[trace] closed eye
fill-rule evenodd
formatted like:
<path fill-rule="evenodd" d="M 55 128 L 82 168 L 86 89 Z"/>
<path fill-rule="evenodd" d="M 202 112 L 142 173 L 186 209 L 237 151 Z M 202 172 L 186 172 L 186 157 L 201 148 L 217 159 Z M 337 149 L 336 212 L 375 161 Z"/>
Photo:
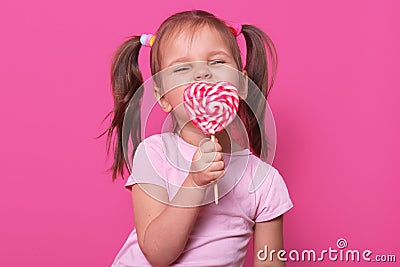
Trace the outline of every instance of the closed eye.
<path fill-rule="evenodd" d="M 176 66 L 176 68 L 172 71 L 176 73 L 179 72 L 185 71 L 190 69 L 190 66 L 186 64 L 185 65 L 179 64 L 181 65 Z"/>
<path fill-rule="evenodd" d="M 226 62 L 222 60 L 214 60 L 210 62 L 210 65 L 224 64 Z"/>
<path fill-rule="evenodd" d="M 181 67 L 176 69 L 175 68 L 174 72 L 179 72 L 184 71 L 190 69 L 187 67 Z"/>

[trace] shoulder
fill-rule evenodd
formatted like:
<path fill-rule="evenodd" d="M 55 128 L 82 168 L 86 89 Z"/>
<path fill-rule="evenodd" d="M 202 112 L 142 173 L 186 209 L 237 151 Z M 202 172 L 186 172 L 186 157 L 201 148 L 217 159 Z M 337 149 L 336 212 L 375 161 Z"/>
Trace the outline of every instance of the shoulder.
<path fill-rule="evenodd" d="M 254 221 L 257 222 L 268 221 L 284 213 L 293 207 L 293 204 L 290 197 L 288 189 L 284 180 L 278 169 L 271 165 L 260 160 L 258 160 L 257 167 L 255 167 L 254 173 L 249 188 L 249 192 L 254 195 L 255 201 L 255 206 Z"/>
<path fill-rule="evenodd" d="M 153 151 L 162 154 L 161 151 L 162 153 L 163 148 L 165 145 L 166 140 L 170 140 L 172 137 L 169 133 L 167 134 L 155 134 L 147 137 L 140 142 L 137 148 L 137 153 L 143 152 L 145 151 L 143 150 L 152 152 Z"/>
<path fill-rule="evenodd" d="M 142 140 L 142 142 L 138 145 L 157 145 L 161 144 L 162 140 L 162 134 L 155 134 L 150 136 L 149 136 Z"/>
<path fill-rule="evenodd" d="M 162 150 L 162 142 L 161 137 L 158 133 L 157 135 L 153 135 L 146 138 L 141 141 L 137 147 L 134 154 L 133 161 L 133 165 L 137 166 L 141 166 L 144 161 L 162 161 L 163 157 L 161 156 L 163 155 Z"/>
<path fill-rule="evenodd" d="M 264 186 L 264 187 L 269 183 L 271 183 L 277 173 L 279 173 L 277 169 L 275 167 L 268 163 L 262 160 L 253 154 L 250 157 L 249 161 L 249 165 L 251 173 L 250 177 L 248 178 L 250 179 L 248 189 L 249 193 L 253 193 L 257 191 L 260 187 Z"/>
<path fill-rule="evenodd" d="M 268 184 L 270 184 L 274 177 L 279 171 L 273 166 L 262 160 L 258 157 L 251 153 L 251 150 L 245 149 L 227 158 L 226 163 L 226 175 L 237 183 L 237 193 L 244 194 L 245 196 L 252 195 L 262 187 L 264 192 Z"/>
<path fill-rule="evenodd" d="M 226 179 L 230 179 L 233 181 L 237 181 L 230 195 L 234 197 L 238 204 L 245 212 L 250 219 L 254 219 L 254 215 L 263 198 L 265 198 L 268 193 L 275 175 L 277 173 L 277 169 L 273 166 L 263 161 L 248 150 L 244 150 L 239 154 L 237 154 L 231 158 L 227 166 Z"/>
<path fill-rule="evenodd" d="M 169 166 L 176 167 L 180 170 L 187 169 L 185 166 L 190 163 L 187 161 L 191 161 L 195 148 L 189 146 L 179 139 L 179 136 L 173 133 L 167 133 L 155 134 L 144 139 L 138 146 L 134 157 L 141 158 L 145 156 L 152 161 L 162 162 L 168 165 L 161 165 L 165 167 Z"/>

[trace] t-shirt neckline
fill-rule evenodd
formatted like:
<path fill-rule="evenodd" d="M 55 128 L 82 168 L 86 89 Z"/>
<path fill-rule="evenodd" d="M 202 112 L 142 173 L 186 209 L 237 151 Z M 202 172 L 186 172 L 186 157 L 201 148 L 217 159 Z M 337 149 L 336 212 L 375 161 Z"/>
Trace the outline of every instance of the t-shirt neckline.
<path fill-rule="evenodd" d="M 186 141 L 179 135 L 175 133 L 170 133 L 173 137 L 177 138 L 177 139 L 179 143 L 191 148 L 192 149 L 194 150 L 197 149 L 197 146 L 191 144 Z M 235 151 L 231 153 L 221 152 L 225 155 L 250 155 L 252 154 L 248 148 L 244 148 L 244 149 L 236 151 Z"/>

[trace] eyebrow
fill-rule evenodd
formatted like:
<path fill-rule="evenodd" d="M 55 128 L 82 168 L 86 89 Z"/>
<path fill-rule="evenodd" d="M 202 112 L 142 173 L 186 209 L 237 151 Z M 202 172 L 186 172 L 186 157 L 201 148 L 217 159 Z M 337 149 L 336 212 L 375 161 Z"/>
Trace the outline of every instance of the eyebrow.
<path fill-rule="evenodd" d="M 167 67 L 169 67 L 175 64 L 176 63 L 188 62 L 190 61 L 188 57 L 182 57 L 175 59 L 168 64 Z M 228 53 L 223 50 L 218 50 L 210 52 L 208 56 L 222 55 L 227 57 L 231 57 Z"/>

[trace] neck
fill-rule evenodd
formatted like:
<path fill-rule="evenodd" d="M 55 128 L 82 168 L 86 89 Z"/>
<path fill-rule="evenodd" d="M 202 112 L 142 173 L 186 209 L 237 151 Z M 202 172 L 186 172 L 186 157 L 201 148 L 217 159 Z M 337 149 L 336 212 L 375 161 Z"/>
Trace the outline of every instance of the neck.
<path fill-rule="evenodd" d="M 191 124 L 187 123 L 179 132 L 179 134 L 186 142 L 195 146 L 199 146 L 201 141 L 204 139 L 209 138 L 211 138 L 209 136 L 204 134 L 196 128 L 190 123 Z"/>

